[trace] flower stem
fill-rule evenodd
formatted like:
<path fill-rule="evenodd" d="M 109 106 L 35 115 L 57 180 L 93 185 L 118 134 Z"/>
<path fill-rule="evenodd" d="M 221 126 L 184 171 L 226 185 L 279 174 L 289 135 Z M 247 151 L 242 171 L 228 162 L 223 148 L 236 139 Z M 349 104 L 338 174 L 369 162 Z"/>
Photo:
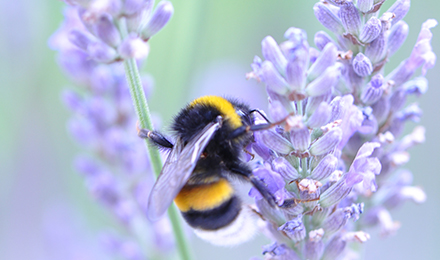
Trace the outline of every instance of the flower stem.
<path fill-rule="evenodd" d="M 135 59 L 124 59 L 124 66 L 131 95 L 139 121 L 139 127 L 151 130 L 153 129 L 149 108 L 143 89 L 137 65 Z M 173 230 L 180 254 L 182 260 L 189 260 L 191 259 L 188 245 L 184 236 L 183 230 L 179 220 L 178 213 L 173 205 L 168 210 L 169 218 L 172 224 Z M 147 148 L 149 153 L 152 166 L 156 177 L 158 177 L 162 168 L 162 161 L 158 149 L 154 147 L 146 141 Z M 126 36 L 127 32 L 125 21 L 122 19 L 120 26 L 121 33 Z"/>

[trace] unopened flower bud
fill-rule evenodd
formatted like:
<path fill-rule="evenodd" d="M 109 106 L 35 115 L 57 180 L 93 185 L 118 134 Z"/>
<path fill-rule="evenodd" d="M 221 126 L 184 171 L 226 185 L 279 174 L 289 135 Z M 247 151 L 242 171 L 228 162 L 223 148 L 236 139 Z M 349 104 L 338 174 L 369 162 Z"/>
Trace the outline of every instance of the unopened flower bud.
<path fill-rule="evenodd" d="M 282 154 L 287 154 L 293 150 L 293 148 L 290 142 L 279 134 L 272 130 L 269 130 L 261 132 L 261 141 L 268 147 L 273 150 Z"/>
<path fill-rule="evenodd" d="M 97 36 L 104 42 L 113 47 L 117 47 L 121 42 L 121 37 L 118 30 L 113 22 L 112 17 L 107 13 L 103 13 L 99 18 L 96 24 L 95 31 Z"/>
<path fill-rule="evenodd" d="M 374 2 L 374 0 L 358 0 L 357 3 L 357 7 L 361 12 L 365 13 L 369 11 L 370 11 L 373 6 Z"/>
<path fill-rule="evenodd" d="M 153 14 L 150 19 L 143 28 L 141 33 L 144 40 L 146 40 L 157 33 L 158 32 L 167 24 L 174 12 L 174 9 L 172 4 L 168 1 L 162 1 L 160 2 L 159 2 Z"/>
<path fill-rule="evenodd" d="M 386 11 L 393 13 L 395 16 L 392 22 L 393 26 L 395 24 L 405 17 L 405 16 L 408 12 L 410 7 L 410 0 L 398 0 Z"/>
<path fill-rule="evenodd" d="M 373 17 L 369 19 L 367 23 L 365 25 L 359 37 L 359 40 L 363 43 L 369 43 L 376 39 L 379 35 L 381 32 L 382 26 L 381 21 L 377 18 L 373 16 Z"/>
<path fill-rule="evenodd" d="M 337 49 L 335 45 L 333 43 L 329 42 L 324 48 L 321 53 L 320 55 L 310 68 L 307 73 L 307 77 L 309 81 L 311 81 L 315 79 L 319 76 L 329 67 L 335 64 L 337 57 Z"/>
<path fill-rule="evenodd" d="M 380 74 L 376 74 L 363 90 L 361 94 L 361 100 L 364 104 L 369 105 L 371 105 L 378 101 L 382 96 L 384 90 L 383 83 L 384 80 L 382 75 Z"/>
<path fill-rule="evenodd" d="M 353 68 L 356 74 L 360 76 L 360 77 L 364 77 L 368 76 L 372 73 L 373 69 L 373 66 L 370 60 L 365 55 L 360 52 L 356 56 L 353 60 Z"/>
<path fill-rule="evenodd" d="M 315 44 L 319 50 L 323 50 L 326 45 L 331 42 L 334 43 L 332 39 L 326 32 L 322 31 L 319 31 L 315 34 L 314 41 Z"/>
<path fill-rule="evenodd" d="M 357 9 L 351 1 L 350 2 L 346 1 L 341 7 L 338 13 L 340 19 L 346 31 L 346 32 L 350 33 L 354 35 L 359 35 L 359 32 L 362 25 L 361 19 L 359 13 Z"/>
<path fill-rule="evenodd" d="M 262 51 L 264 58 L 272 63 L 279 72 L 284 72 L 286 68 L 287 64 L 287 60 L 281 51 L 278 45 L 274 39 L 270 36 L 268 36 L 263 39 L 262 43 Z"/>
<path fill-rule="evenodd" d="M 68 37 L 69 37 L 70 42 L 71 42 L 79 48 L 85 51 L 87 51 L 88 46 L 94 42 L 90 34 L 89 34 L 84 31 L 75 29 L 70 32 Z"/>
<path fill-rule="evenodd" d="M 405 41 L 408 35 L 409 29 L 409 28 L 408 24 L 404 21 L 400 21 L 394 25 L 391 30 L 390 34 L 389 34 L 387 39 L 388 55 L 390 56 L 394 54 L 402 45 Z"/>
<path fill-rule="evenodd" d="M 308 150 L 311 140 L 310 133 L 307 127 L 305 127 L 298 129 L 294 129 L 290 131 L 290 136 L 291 142 L 295 150 L 303 152 Z"/>
<path fill-rule="evenodd" d="M 261 75 L 263 82 L 265 82 L 270 90 L 278 94 L 282 95 L 286 94 L 289 89 L 288 90 L 288 85 L 287 83 L 282 76 L 281 76 L 272 63 L 272 62 L 265 60 L 261 65 Z"/>
<path fill-rule="evenodd" d="M 322 75 L 318 77 L 313 81 L 308 84 L 305 90 L 308 95 L 311 96 L 318 96 L 326 94 L 332 91 L 333 87 L 335 86 L 339 79 L 341 73 L 342 65 L 338 63 L 336 63 L 336 64 L 332 66 L 327 68 L 322 74 Z"/>
<path fill-rule="evenodd" d="M 323 101 L 309 118 L 306 123 L 307 126 L 311 128 L 321 127 L 329 122 L 331 115 L 332 108 L 331 107 L 328 103 L 324 102 Z"/>
<path fill-rule="evenodd" d="M 324 251 L 323 255 L 322 260 L 333 260 L 338 258 L 345 249 L 347 242 L 341 237 L 343 236 L 335 236 L 327 245 Z"/>
<path fill-rule="evenodd" d="M 332 129 L 324 135 L 311 145 L 310 149 L 310 153 L 315 156 L 322 155 L 323 155 L 329 152 L 337 147 L 342 138 L 342 131 L 339 127 L 335 127 Z"/>
<path fill-rule="evenodd" d="M 316 17 L 321 24 L 325 27 L 333 32 L 338 35 L 344 33 L 344 28 L 340 19 L 324 4 L 320 2 L 314 5 L 314 12 Z"/>
<path fill-rule="evenodd" d="M 378 37 L 369 44 L 365 49 L 365 54 L 370 60 L 373 64 L 374 64 L 380 61 L 385 57 L 386 51 L 386 44 L 387 42 L 384 33 L 380 33 Z"/>
<path fill-rule="evenodd" d="M 311 174 L 310 178 L 318 180 L 322 180 L 330 176 L 337 168 L 338 164 L 338 160 L 334 155 L 330 154 L 328 154 L 323 158 L 313 170 Z"/>
<path fill-rule="evenodd" d="M 272 166 L 274 171 L 278 172 L 283 178 L 285 181 L 289 182 L 293 180 L 295 180 L 299 178 L 299 174 L 297 170 L 285 159 L 282 157 L 278 157 L 272 161 Z"/>
<path fill-rule="evenodd" d="M 309 238 L 305 245 L 305 258 L 311 260 L 317 260 L 321 259 L 325 246 L 323 240 L 322 242 L 322 238 L 324 234 L 324 230 L 323 229 L 319 229 L 317 230 L 313 230 L 309 232 Z"/>

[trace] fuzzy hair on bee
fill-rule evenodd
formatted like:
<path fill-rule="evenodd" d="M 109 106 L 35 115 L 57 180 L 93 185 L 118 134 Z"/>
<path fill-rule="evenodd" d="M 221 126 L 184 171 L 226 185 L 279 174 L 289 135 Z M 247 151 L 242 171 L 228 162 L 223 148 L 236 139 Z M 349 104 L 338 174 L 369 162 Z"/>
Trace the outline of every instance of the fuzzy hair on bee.
<path fill-rule="evenodd" d="M 175 118 L 171 127 L 174 133 L 175 140 L 174 144 L 159 132 L 140 129 L 138 133 L 140 137 L 147 138 L 160 147 L 171 150 L 164 164 L 162 171 L 152 189 L 148 202 L 147 215 L 150 220 L 156 220 L 162 216 L 170 205 L 174 201 L 186 222 L 195 229 L 195 233 L 200 237 L 214 244 L 226 246 L 238 244 L 249 240 L 256 231 L 256 215 L 249 206 L 244 204 L 233 187 L 231 180 L 236 178 L 249 182 L 258 190 L 271 206 L 276 206 L 274 197 L 260 180 L 254 176 L 248 165 L 240 159 L 245 147 L 253 141 L 253 131 L 265 129 L 274 126 L 271 124 L 253 125 L 251 114 L 256 110 L 251 110 L 248 105 L 233 99 L 229 99 L 217 96 L 203 96 L 193 101 L 180 111 Z"/>

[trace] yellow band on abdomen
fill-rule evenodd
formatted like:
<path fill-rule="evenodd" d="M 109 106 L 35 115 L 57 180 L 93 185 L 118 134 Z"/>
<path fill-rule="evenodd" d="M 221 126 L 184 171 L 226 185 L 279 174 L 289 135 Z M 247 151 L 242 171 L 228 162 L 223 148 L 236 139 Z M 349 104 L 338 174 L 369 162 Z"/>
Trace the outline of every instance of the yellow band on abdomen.
<path fill-rule="evenodd" d="M 176 204 L 180 211 L 186 212 L 192 209 L 199 211 L 209 210 L 219 206 L 233 196 L 234 190 L 226 179 L 221 179 L 217 182 L 208 184 L 195 185 L 191 185 L 184 186 L 174 200 Z"/>

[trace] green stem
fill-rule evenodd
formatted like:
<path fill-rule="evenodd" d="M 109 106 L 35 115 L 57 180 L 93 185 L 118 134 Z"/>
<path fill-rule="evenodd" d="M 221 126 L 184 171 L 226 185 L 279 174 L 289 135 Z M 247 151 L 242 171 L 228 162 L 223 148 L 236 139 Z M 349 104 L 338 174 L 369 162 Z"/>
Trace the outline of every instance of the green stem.
<path fill-rule="evenodd" d="M 153 127 L 150 113 L 147 101 L 145 97 L 139 72 L 135 59 L 124 59 L 124 66 L 131 95 L 139 121 L 139 127 L 151 130 L 153 130 Z M 184 236 L 183 230 L 176 209 L 172 205 L 168 211 L 169 218 L 172 224 L 175 237 L 182 260 L 189 260 L 191 259 L 188 245 Z M 162 161 L 158 149 L 154 147 L 146 141 L 146 143 L 154 173 L 157 178 L 159 176 L 162 168 Z M 122 35 L 126 36 L 127 32 L 125 20 L 121 18 L 120 29 Z"/>

